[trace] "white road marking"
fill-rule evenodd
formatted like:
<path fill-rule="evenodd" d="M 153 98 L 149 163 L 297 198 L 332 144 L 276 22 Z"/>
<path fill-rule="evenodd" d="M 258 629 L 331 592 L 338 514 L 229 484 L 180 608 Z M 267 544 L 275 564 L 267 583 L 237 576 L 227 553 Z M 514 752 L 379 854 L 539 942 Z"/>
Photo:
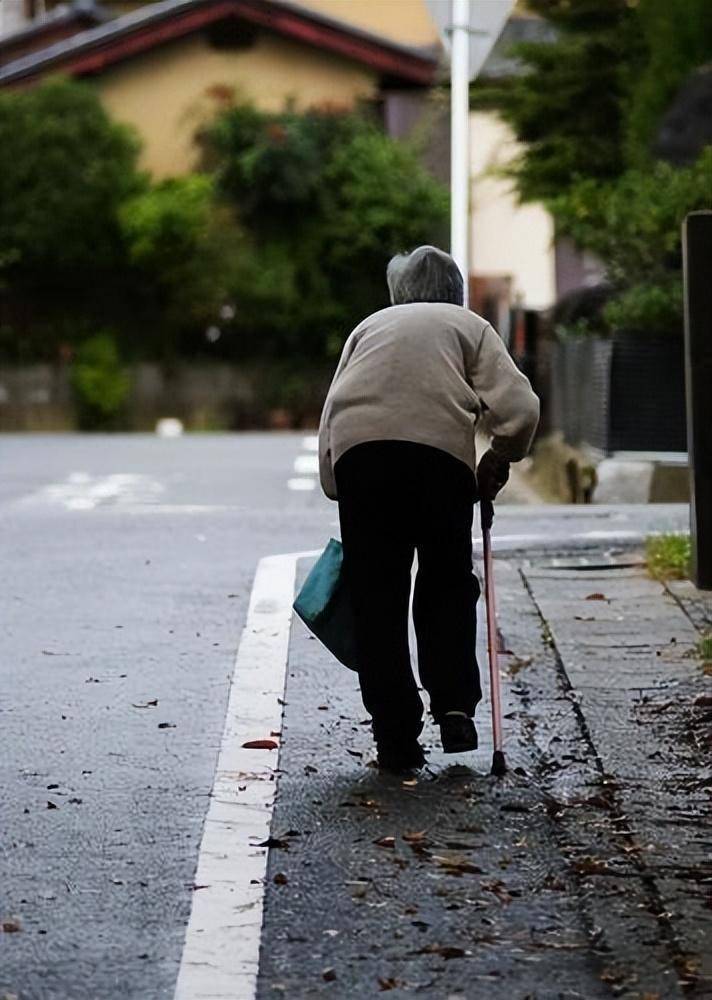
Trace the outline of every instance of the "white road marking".
<path fill-rule="evenodd" d="M 314 452 L 318 451 L 318 435 L 311 435 L 309 436 L 305 436 L 302 441 L 302 446 L 305 451 L 310 451 Z"/>
<path fill-rule="evenodd" d="M 307 474 L 318 474 L 319 470 L 319 460 L 317 454 L 304 454 L 297 457 L 294 462 L 294 471 L 298 474 L 302 475 Z"/>
<path fill-rule="evenodd" d="M 269 739 L 271 733 L 280 731 L 287 666 L 297 561 L 302 557 L 315 556 L 319 552 L 302 552 L 262 558 L 257 569 L 245 625 L 236 656 L 225 723 L 210 802 L 204 827 L 195 880 L 195 889 L 174 1000 L 254 1000 L 257 982 L 268 850 L 257 846 L 269 837 L 276 785 L 279 751 L 247 749 L 242 744 L 255 739 Z"/>
<path fill-rule="evenodd" d="M 84 472 L 73 472 L 64 482 L 49 484 L 22 500 L 29 503 L 44 502 L 59 504 L 72 511 L 92 510 L 99 506 L 105 506 L 111 504 L 132 504 L 151 503 L 164 491 L 164 485 L 148 475 L 129 473 L 120 473 L 96 477 Z"/>
<path fill-rule="evenodd" d="M 295 491 L 310 491 L 316 489 L 316 482 L 314 478 L 300 477 L 293 478 L 290 478 L 287 482 L 288 489 Z"/>

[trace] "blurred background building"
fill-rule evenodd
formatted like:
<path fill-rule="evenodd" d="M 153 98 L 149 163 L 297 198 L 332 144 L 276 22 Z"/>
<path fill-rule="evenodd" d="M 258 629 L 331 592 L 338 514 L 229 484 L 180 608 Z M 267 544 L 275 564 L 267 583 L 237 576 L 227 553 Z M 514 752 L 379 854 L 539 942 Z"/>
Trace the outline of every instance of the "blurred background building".
<path fill-rule="evenodd" d="M 313 423 L 344 338 L 361 316 L 388 303 L 383 276 L 388 255 L 426 241 L 447 245 L 450 134 L 448 61 L 426 0 L 0 0 L 0 428 L 81 427 L 81 399 L 90 394 L 94 425 L 145 429 L 157 414 L 178 414 L 189 427 L 306 426 Z M 602 455 L 663 451 L 685 461 L 680 225 L 687 212 L 712 207 L 712 3 L 708 0 L 519 0 L 470 91 L 469 303 L 496 326 L 544 401 L 541 430 L 564 444 L 562 488 L 555 491 L 574 500 L 591 498 L 594 467 Z M 109 415 L 96 410 L 105 398 L 114 401 Z"/>
<path fill-rule="evenodd" d="M 423 0 L 251 0 L 234 6 L 234 19 L 224 16 L 230 5 L 216 0 L 73 0 L 1 0 L 0 86 L 27 86 L 55 72 L 93 81 L 111 115 L 134 126 L 144 140 L 142 162 L 157 179 L 194 170 L 198 155 L 194 141 L 196 128 L 231 89 L 266 111 L 276 111 L 291 99 L 298 108 L 327 103 L 348 107 L 365 100 L 379 106 L 387 133 L 400 138 L 427 129 L 422 158 L 435 175 L 447 183 L 449 172 L 449 123 L 446 92 L 434 94 L 431 87 L 445 77 L 440 36 Z M 471 131 L 472 187 L 470 277 L 472 305 L 508 335 L 511 307 L 537 311 L 552 306 L 558 294 L 599 275 L 597 269 L 564 241 L 556 243 L 551 217 L 541 205 L 520 205 L 510 183 L 497 174 L 518 152 L 513 134 L 496 112 L 472 112 Z M 506 52 L 514 42 L 550 37 L 550 26 L 518 7 L 482 71 L 482 79 L 499 78 L 519 71 Z"/>

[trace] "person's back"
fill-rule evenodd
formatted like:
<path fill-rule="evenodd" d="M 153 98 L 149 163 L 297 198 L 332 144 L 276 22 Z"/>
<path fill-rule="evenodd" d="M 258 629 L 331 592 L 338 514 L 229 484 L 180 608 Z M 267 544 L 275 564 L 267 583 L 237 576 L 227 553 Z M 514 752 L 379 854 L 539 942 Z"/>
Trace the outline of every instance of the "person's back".
<path fill-rule="evenodd" d="M 538 418 L 538 401 L 525 377 L 517 370 L 497 333 L 484 319 L 459 305 L 442 302 L 418 302 L 394 305 L 370 315 L 351 332 L 324 406 L 320 433 L 321 483 L 328 497 L 334 498 L 333 466 L 352 446 L 369 441 L 384 440 L 410 441 L 441 449 L 476 470 L 475 428 L 484 411 L 494 451 L 504 462 L 517 461 L 527 453 Z"/>
<path fill-rule="evenodd" d="M 476 355 L 487 323 L 461 307 L 444 303 L 414 303 L 394 306 L 370 315 L 354 330 L 349 360 L 330 392 L 331 434 L 335 462 L 350 447 L 363 441 L 382 439 L 413 441 L 441 448 L 472 465 L 474 460 L 474 426 L 482 408 L 476 393 L 467 380 L 466 371 L 474 368 Z"/>

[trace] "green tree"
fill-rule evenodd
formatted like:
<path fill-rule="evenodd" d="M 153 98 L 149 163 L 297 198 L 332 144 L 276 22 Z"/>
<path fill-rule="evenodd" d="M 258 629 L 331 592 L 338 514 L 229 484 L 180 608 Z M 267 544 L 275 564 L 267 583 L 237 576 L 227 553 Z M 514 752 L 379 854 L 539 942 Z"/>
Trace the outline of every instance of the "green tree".
<path fill-rule="evenodd" d="M 56 78 L 29 90 L 0 93 L 0 250 L 8 262 L 3 269 L 2 320 L 24 338 L 33 354 L 51 356 L 68 329 L 77 330 L 85 319 L 90 325 L 118 293 L 116 277 L 124 256 L 117 214 L 122 201 L 146 183 L 136 168 L 139 145 L 129 128 L 111 121 L 91 87 Z"/>
<path fill-rule="evenodd" d="M 521 43 L 512 47 L 512 54 L 520 60 L 522 72 L 499 82 L 478 84 L 472 91 L 472 102 L 476 107 L 498 110 L 525 148 L 510 170 L 523 201 L 549 201 L 581 179 L 611 180 L 624 171 L 625 101 L 642 53 L 634 10 L 628 0 L 529 0 L 528 7 L 547 21 L 555 33 L 545 41 Z"/>
<path fill-rule="evenodd" d="M 677 90 L 692 70 L 712 60 L 712 4 L 707 0 L 641 0 L 636 12 L 644 47 L 645 57 L 631 83 L 631 93 L 626 112 L 626 125 L 625 148 L 627 159 L 631 165 L 643 166 L 650 160 L 655 137 L 661 118 L 673 99 Z"/>
<path fill-rule="evenodd" d="M 280 114 L 265 114 L 241 103 L 222 114 L 204 131 L 205 165 L 214 172 L 219 192 L 233 205 L 251 241 L 252 252 L 242 258 L 234 294 L 242 348 L 268 353 L 288 352 L 305 357 L 330 357 L 339 351 L 346 333 L 366 314 L 388 304 L 385 277 L 386 262 L 393 253 L 423 242 L 437 241 L 445 235 L 448 203 L 446 190 L 425 171 L 412 147 L 389 138 L 368 115 L 321 108 L 301 113 L 290 107 Z"/>

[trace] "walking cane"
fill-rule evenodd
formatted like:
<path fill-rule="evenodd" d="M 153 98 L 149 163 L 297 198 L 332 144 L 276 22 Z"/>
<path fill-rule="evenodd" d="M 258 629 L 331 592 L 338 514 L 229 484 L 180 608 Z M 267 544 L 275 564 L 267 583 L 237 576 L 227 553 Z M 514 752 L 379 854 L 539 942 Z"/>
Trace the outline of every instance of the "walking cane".
<path fill-rule="evenodd" d="M 480 505 L 485 581 L 485 599 L 487 615 L 487 632 L 489 667 L 493 738 L 493 751 L 491 773 L 496 776 L 503 776 L 507 770 L 503 747 L 499 667 L 494 575 L 490 531 L 493 522 L 494 510 L 492 501 L 482 499 Z"/>

